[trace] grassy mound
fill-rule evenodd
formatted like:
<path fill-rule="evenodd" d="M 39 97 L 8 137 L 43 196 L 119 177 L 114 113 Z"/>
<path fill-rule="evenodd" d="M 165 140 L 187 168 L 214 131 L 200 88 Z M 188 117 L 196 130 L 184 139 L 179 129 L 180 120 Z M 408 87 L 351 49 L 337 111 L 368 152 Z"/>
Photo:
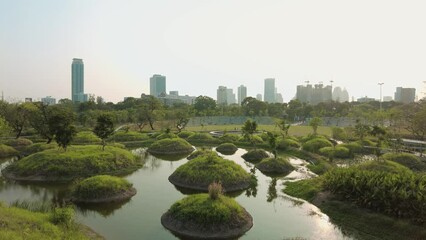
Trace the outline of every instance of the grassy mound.
<path fill-rule="evenodd" d="M 2 144 L 0 144 L 0 158 L 10 157 L 12 156 L 16 156 L 18 153 L 18 151 L 17 151 L 12 147 Z"/>
<path fill-rule="evenodd" d="M 62 149 L 51 149 L 36 153 L 14 162 L 3 170 L 3 175 L 9 178 L 20 180 L 49 181 L 66 181 L 81 177 L 86 177 L 101 174 L 118 174 L 132 171 L 140 167 L 140 163 L 135 158 L 132 153 L 124 149 L 113 147 L 106 147 L 104 152 L 100 146 L 90 145 L 85 146 L 70 146 L 65 153 Z"/>
<path fill-rule="evenodd" d="M 311 171 L 318 175 L 321 175 L 332 169 L 336 167 L 336 166 L 326 160 L 320 159 L 318 160 L 317 160 L 313 163 L 307 165 L 307 168 Z"/>
<path fill-rule="evenodd" d="M 261 137 L 257 135 L 253 135 L 252 138 L 252 139 L 255 144 L 260 144 L 264 143 L 263 139 Z M 248 139 L 242 136 L 238 139 L 239 142 L 250 143 L 251 143 Z"/>
<path fill-rule="evenodd" d="M 243 159 L 249 162 L 253 162 L 255 163 L 260 161 L 265 158 L 268 158 L 269 156 L 267 152 L 261 149 L 257 149 L 255 150 L 251 150 L 244 154 L 242 156 Z"/>
<path fill-rule="evenodd" d="M 171 138 L 167 138 L 165 139 L 159 140 L 155 142 L 148 148 L 148 152 L 152 153 L 153 154 L 165 155 L 178 154 L 187 154 L 191 153 L 193 150 L 193 146 L 183 139 L 177 138 L 169 139 Z"/>
<path fill-rule="evenodd" d="M 181 138 L 186 139 L 191 136 L 195 134 L 194 132 L 188 131 L 183 131 L 177 134 L 177 136 Z"/>
<path fill-rule="evenodd" d="M 36 240 L 55 239 L 91 239 L 86 236 L 78 225 L 74 224 L 70 225 L 62 224 L 55 220 L 59 219 L 54 217 L 59 214 L 54 214 L 60 210 L 56 210 L 55 213 L 48 213 L 32 212 L 27 210 L 14 207 L 7 207 L 0 203 L 0 223 L 1 221 L 0 239 L 32 239 Z"/>
<path fill-rule="evenodd" d="M 5 142 L 5 145 L 7 145 L 14 148 L 18 150 L 21 150 L 28 146 L 33 144 L 34 143 L 30 140 L 25 138 L 18 138 L 16 139 L 11 139 Z"/>
<path fill-rule="evenodd" d="M 221 144 L 215 149 L 219 152 L 226 155 L 231 155 L 235 153 L 238 149 L 238 148 L 235 144 L 231 143 L 224 143 L 222 144 Z"/>
<path fill-rule="evenodd" d="M 418 157 L 412 154 L 406 153 L 387 153 L 382 156 L 382 157 L 387 160 L 393 161 L 405 166 L 414 171 L 426 171 L 426 163 L 422 162 Z"/>
<path fill-rule="evenodd" d="M 276 158 L 268 158 L 264 159 L 256 165 L 256 169 L 257 167 L 261 172 L 265 173 L 276 174 L 287 174 L 294 170 L 295 168 L 289 163 L 287 159 L 280 157 Z"/>
<path fill-rule="evenodd" d="M 363 153 L 363 149 L 362 145 L 358 142 L 351 142 L 347 143 L 339 144 L 338 146 L 347 148 L 348 150 L 349 148 L 350 154 L 354 155 L 353 154 Z"/>
<path fill-rule="evenodd" d="M 345 147 L 339 146 L 335 146 L 337 147 L 324 147 L 319 150 L 320 154 L 327 157 L 332 158 L 349 158 L 351 157 L 351 153 L 350 150 Z"/>
<path fill-rule="evenodd" d="M 55 143 L 45 144 L 47 143 L 35 143 L 33 144 L 28 146 L 24 148 L 21 152 L 22 155 L 27 156 L 37 152 L 39 152 L 50 149 L 58 148 L 58 145 Z"/>
<path fill-rule="evenodd" d="M 177 168 L 169 178 L 170 182 L 177 186 L 187 188 L 204 191 L 207 191 L 210 183 L 215 182 L 220 182 L 224 188 L 225 191 L 235 191 L 248 188 L 250 184 L 253 180 L 250 174 L 245 171 L 241 166 L 231 161 L 222 158 L 213 153 L 208 154 L 204 154 L 192 160 Z"/>
<path fill-rule="evenodd" d="M 97 144 L 101 143 L 101 139 L 97 136 L 91 131 L 84 131 L 77 133 L 73 140 L 73 143 L 76 144 Z"/>
<path fill-rule="evenodd" d="M 173 204 L 169 210 L 162 216 L 161 221 L 166 228 L 176 233 L 185 237 L 193 237 L 205 239 L 220 238 L 234 238 L 242 235 L 252 227 L 252 217 L 234 199 L 226 197 L 222 195 L 215 199 L 210 198 L 208 194 L 195 194 L 187 197 Z"/>
<path fill-rule="evenodd" d="M 312 201 L 318 193 L 322 191 L 322 183 L 321 178 L 316 177 L 318 178 L 306 179 L 302 180 L 293 182 L 285 182 L 285 186 L 286 186 L 283 190 L 283 192 L 291 196 L 303 199 L 308 201 Z"/>
<path fill-rule="evenodd" d="M 188 137 L 187 140 L 193 142 L 216 142 L 217 140 L 208 133 L 200 133 L 198 132 Z"/>
<path fill-rule="evenodd" d="M 73 187 L 72 194 L 72 200 L 78 202 L 107 202 L 124 200 L 129 198 L 136 194 L 136 190 L 132 188 L 132 184 L 126 180 L 121 178 L 107 175 L 99 175 L 97 176 L 91 177 L 80 182 Z"/>
<path fill-rule="evenodd" d="M 132 131 L 126 132 L 122 131 L 118 131 L 111 137 L 111 141 L 112 140 L 120 142 L 140 141 L 146 140 L 149 138 L 148 135 L 138 132 Z"/>
<path fill-rule="evenodd" d="M 159 135 L 155 138 L 158 140 L 169 138 L 177 138 L 178 136 L 176 134 L 172 133 L 163 133 Z"/>
<path fill-rule="evenodd" d="M 187 158 L 189 160 L 195 159 L 196 158 L 202 155 L 209 154 L 216 154 L 217 156 L 217 153 L 209 149 L 199 149 L 201 150 L 197 150 L 189 155 Z"/>
<path fill-rule="evenodd" d="M 309 152 L 318 153 L 321 148 L 326 147 L 333 147 L 333 145 L 331 142 L 324 138 L 314 138 L 310 140 L 309 140 L 302 145 L 302 149 Z"/>
<path fill-rule="evenodd" d="M 227 133 L 225 134 L 220 137 L 219 136 L 220 141 L 224 143 L 229 142 L 237 142 L 239 140 L 240 136 L 236 134 L 231 134 Z"/>
<path fill-rule="evenodd" d="M 278 141 L 277 148 L 281 150 L 286 150 L 290 148 L 294 148 L 299 149 L 301 146 L 299 142 L 293 139 L 287 138 L 286 139 L 282 139 Z"/>
<path fill-rule="evenodd" d="M 397 173 L 395 174 L 402 173 L 412 173 L 412 171 L 406 167 L 398 163 L 391 161 L 386 160 L 384 161 L 371 161 L 362 163 L 358 165 L 357 166 L 358 169 L 362 170 L 375 171 L 379 171 L 393 173 Z"/>

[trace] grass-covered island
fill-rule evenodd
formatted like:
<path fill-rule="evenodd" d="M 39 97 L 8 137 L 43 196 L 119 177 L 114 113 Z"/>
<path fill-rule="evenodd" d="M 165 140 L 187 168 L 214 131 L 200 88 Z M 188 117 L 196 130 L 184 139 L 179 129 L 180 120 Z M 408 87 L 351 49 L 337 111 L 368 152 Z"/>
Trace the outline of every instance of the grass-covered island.
<path fill-rule="evenodd" d="M 276 158 L 268 158 L 264 159 L 256 165 L 256 168 L 260 170 L 262 173 L 273 174 L 287 174 L 294 170 L 295 169 L 289 162 L 286 157 L 278 157 Z"/>
<path fill-rule="evenodd" d="M 215 153 L 206 153 L 192 160 L 177 168 L 169 178 L 170 182 L 179 187 L 180 187 L 203 191 L 207 191 L 210 183 L 215 182 L 221 182 L 222 185 L 225 191 L 229 192 L 241 190 L 248 188 L 255 179 L 240 166 L 232 161 L 226 160 L 220 157 Z"/>
<path fill-rule="evenodd" d="M 14 148 L 4 144 L 0 144 L 0 158 L 4 158 L 8 157 L 15 156 L 18 154 L 18 150 L 17 152 Z"/>
<path fill-rule="evenodd" d="M 118 177 L 106 175 L 100 175 L 88 178 L 78 183 L 73 187 L 70 200 L 74 202 L 96 203 L 103 202 L 116 202 L 126 200 L 130 198 L 136 194 L 136 189 L 132 187 L 132 184 L 125 179 Z"/>
<path fill-rule="evenodd" d="M 11 164 L 2 171 L 4 177 L 15 180 L 44 181 L 69 181 L 78 178 L 102 174 L 109 174 L 114 175 L 127 173 L 135 170 L 141 167 L 141 163 L 137 161 L 134 155 L 127 150 L 109 146 L 103 151 L 101 146 L 95 145 L 88 145 L 86 146 L 72 146 L 68 147 L 66 152 L 62 149 L 51 149 L 36 153 L 16 161 Z"/>
<path fill-rule="evenodd" d="M 191 153 L 194 149 L 191 144 L 184 140 L 185 139 L 175 138 L 165 138 L 167 139 L 162 139 L 155 142 L 148 148 L 148 152 L 152 154 L 159 155 L 168 155 L 183 154 L 187 154 Z"/>
<path fill-rule="evenodd" d="M 243 159 L 249 162 L 256 163 L 260 161 L 265 158 L 268 158 L 269 156 L 269 154 L 265 151 L 261 149 L 253 149 L 255 150 L 251 150 L 244 154 L 242 156 Z"/>
<path fill-rule="evenodd" d="M 217 151 L 223 154 L 227 155 L 231 155 L 235 153 L 238 149 L 238 148 L 235 144 L 231 143 L 222 143 L 216 148 L 216 152 Z"/>
<path fill-rule="evenodd" d="M 199 194 L 191 195 L 173 204 L 169 210 L 161 216 L 161 222 L 164 227 L 176 234 L 182 237 L 187 238 L 214 239 L 227 239 L 239 237 L 249 230 L 253 225 L 253 219 L 249 213 L 233 199 L 222 195 L 220 188 L 220 184 L 212 184 L 209 188 L 209 194 Z"/>
<path fill-rule="evenodd" d="M 217 155 L 218 154 L 210 149 L 199 149 L 195 151 L 190 154 L 187 158 L 189 160 L 195 159 L 196 158 L 202 155 L 207 154 L 212 154 L 212 153 Z"/>

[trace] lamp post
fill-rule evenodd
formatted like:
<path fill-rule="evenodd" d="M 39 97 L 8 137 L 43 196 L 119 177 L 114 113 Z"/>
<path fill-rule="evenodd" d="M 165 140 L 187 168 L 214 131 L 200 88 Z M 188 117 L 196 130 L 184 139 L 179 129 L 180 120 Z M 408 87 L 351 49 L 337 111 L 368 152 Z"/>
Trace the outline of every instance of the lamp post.
<path fill-rule="evenodd" d="M 382 109 L 382 85 L 385 83 L 382 82 L 377 84 L 380 86 L 380 98 L 379 102 L 380 106 L 380 112 Z"/>

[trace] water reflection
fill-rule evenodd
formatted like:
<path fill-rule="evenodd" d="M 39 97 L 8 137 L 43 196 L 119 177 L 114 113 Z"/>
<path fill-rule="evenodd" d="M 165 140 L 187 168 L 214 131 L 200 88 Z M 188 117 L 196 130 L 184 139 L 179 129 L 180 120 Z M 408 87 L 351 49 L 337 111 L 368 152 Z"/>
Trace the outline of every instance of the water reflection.
<path fill-rule="evenodd" d="M 131 199 L 127 199 L 125 200 L 120 202 L 104 203 L 80 203 L 76 204 L 77 209 L 81 215 L 85 216 L 86 217 L 90 214 L 98 213 L 99 214 L 105 218 L 113 215 L 116 211 L 120 209 L 126 204 L 131 201 Z"/>
<path fill-rule="evenodd" d="M 272 178 L 272 179 L 269 185 L 268 190 L 267 198 L 267 202 L 270 202 L 277 198 L 277 196 L 278 196 L 276 187 L 277 183 L 277 178 Z"/>

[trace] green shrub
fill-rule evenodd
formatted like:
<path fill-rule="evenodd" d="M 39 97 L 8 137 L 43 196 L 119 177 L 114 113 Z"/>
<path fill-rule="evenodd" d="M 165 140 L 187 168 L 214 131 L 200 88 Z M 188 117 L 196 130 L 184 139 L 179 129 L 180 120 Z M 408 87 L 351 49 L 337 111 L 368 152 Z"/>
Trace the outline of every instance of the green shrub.
<path fill-rule="evenodd" d="M 25 138 L 19 138 L 15 139 L 11 139 L 5 142 L 5 144 L 14 148 L 20 150 L 26 147 L 27 146 L 31 145 L 34 143 L 30 140 Z"/>
<path fill-rule="evenodd" d="M 75 213 L 74 209 L 70 207 L 66 207 L 64 208 L 54 208 L 51 213 L 50 216 L 50 220 L 53 224 L 58 225 L 70 226 L 73 222 L 74 217 Z"/>
<path fill-rule="evenodd" d="M 73 197 L 79 200 L 86 200 L 107 198 L 128 191 L 133 185 L 125 179 L 118 177 L 111 176 L 107 175 L 99 175 L 92 177 L 88 178 L 78 183 L 73 187 L 72 194 Z"/>
<path fill-rule="evenodd" d="M 219 198 L 222 193 L 223 195 L 223 189 L 221 183 L 217 183 L 215 182 L 211 184 L 210 184 L 208 188 L 208 192 L 209 196 L 212 200 L 215 200 Z"/>
<path fill-rule="evenodd" d="M 308 169 L 318 175 L 321 175 L 325 173 L 334 168 L 335 168 L 335 166 L 329 162 L 325 160 L 316 160 L 315 163 L 308 164 L 307 167 Z"/>
<path fill-rule="evenodd" d="M 35 143 L 33 144 L 28 146 L 23 149 L 22 154 L 25 156 L 31 155 L 31 154 L 39 152 L 50 149 L 58 148 L 58 145 L 55 143 L 49 143 L 51 144 L 43 143 Z"/>
<path fill-rule="evenodd" d="M 218 139 L 222 142 L 237 142 L 239 140 L 240 136 L 236 134 L 230 134 L 228 133 L 223 135 Z"/>
<path fill-rule="evenodd" d="M 283 140 L 282 139 L 278 141 L 278 145 L 277 148 L 281 150 L 286 150 L 290 148 L 297 148 L 297 150 L 301 146 L 299 142 L 294 140 L 294 139 L 287 138 Z"/>
<path fill-rule="evenodd" d="M 338 140 L 343 141 L 347 140 L 348 137 L 346 132 L 343 128 L 339 127 L 332 127 L 332 138 Z"/>
<path fill-rule="evenodd" d="M 230 155 L 234 154 L 238 149 L 238 147 L 232 143 L 222 143 L 215 149 L 219 152 L 223 154 Z"/>
<path fill-rule="evenodd" d="M 350 153 L 349 149 L 346 148 L 341 146 L 338 146 L 334 147 L 324 147 L 319 150 L 320 154 L 324 156 L 326 156 L 330 158 L 347 158 L 351 157 L 351 153 Z"/>
<path fill-rule="evenodd" d="M 186 139 L 191 136 L 195 134 L 194 132 L 188 131 L 183 131 L 177 134 L 177 136 L 181 138 Z"/>
<path fill-rule="evenodd" d="M 177 135 L 173 133 L 163 133 L 159 135 L 155 138 L 158 140 L 169 138 L 177 138 Z"/>
<path fill-rule="evenodd" d="M 0 158 L 4 158 L 14 156 L 16 156 L 18 153 L 14 148 L 3 144 L 0 144 Z"/>
<path fill-rule="evenodd" d="M 100 144 L 102 140 L 91 131 L 83 131 L 78 133 L 77 133 L 73 140 L 73 143 L 76 144 Z"/>
<path fill-rule="evenodd" d="M 210 140 L 214 140 L 214 138 L 208 133 L 202 133 L 198 132 L 188 137 L 188 140 L 199 140 L 197 141 L 201 140 L 203 141 Z"/>
<path fill-rule="evenodd" d="M 384 161 L 370 161 L 362 163 L 356 166 L 358 169 L 372 171 L 381 171 L 391 173 L 412 173 L 411 170 L 404 166 L 398 163 L 391 161 L 386 160 Z"/>
<path fill-rule="evenodd" d="M 322 135 L 316 135 L 310 134 L 306 136 L 305 136 L 300 139 L 300 142 L 305 143 L 311 140 L 318 139 L 322 139 L 327 140 L 327 137 L 326 137 Z"/>
<path fill-rule="evenodd" d="M 162 154 L 166 155 L 171 154 L 178 154 L 191 153 L 193 150 L 193 146 L 183 139 L 177 138 L 169 139 L 171 138 L 167 138 L 165 139 L 159 140 L 155 142 L 148 148 L 148 152 L 155 154 Z"/>
<path fill-rule="evenodd" d="M 255 163 L 260 161 L 265 158 L 268 158 L 269 156 L 267 152 L 261 149 L 257 149 L 255 150 L 251 150 L 244 154 L 242 156 L 243 159 L 249 162 L 253 162 Z"/>
<path fill-rule="evenodd" d="M 315 138 L 306 142 L 302 145 L 302 149 L 309 152 L 318 153 L 320 148 L 327 147 L 333 147 L 333 144 L 329 141 L 327 139 L 321 138 Z"/>
<path fill-rule="evenodd" d="M 120 142 L 141 141 L 146 140 L 149 138 L 147 134 L 145 134 L 138 132 L 132 131 L 126 132 L 122 131 L 118 131 L 109 139 Z"/>
<path fill-rule="evenodd" d="M 348 148 L 351 154 L 356 154 L 361 153 L 363 152 L 363 148 L 361 144 L 357 142 L 351 142 L 347 143 L 339 144 L 338 146 L 347 148 L 347 150 Z"/>
<path fill-rule="evenodd" d="M 426 171 L 426 163 L 422 162 L 418 157 L 412 154 L 406 153 L 387 153 L 382 156 L 383 158 L 384 159 L 396 162 L 414 171 Z"/>
<path fill-rule="evenodd" d="M 268 158 L 264 159 L 257 164 L 256 163 L 256 168 L 258 168 L 261 172 L 266 173 L 286 174 L 289 173 L 295 169 L 288 161 L 286 158 L 279 157 L 277 158 Z"/>

